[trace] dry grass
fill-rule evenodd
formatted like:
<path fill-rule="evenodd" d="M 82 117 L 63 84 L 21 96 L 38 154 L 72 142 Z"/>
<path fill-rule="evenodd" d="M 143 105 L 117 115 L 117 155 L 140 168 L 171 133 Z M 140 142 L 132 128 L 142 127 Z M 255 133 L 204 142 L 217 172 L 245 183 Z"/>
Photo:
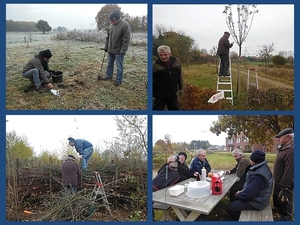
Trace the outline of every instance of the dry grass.
<path fill-rule="evenodd" d="M 103 65 L 102 70 L 100 70 L 105 51 L 100 50 L 104 43 L 87 42 L 83 42 L 76 40 L 52 40 L 50 35 L 46 35 L 36 34 L 33 39 L 28 48 L 26 43 L 15 41 L 16 37 L 12 36 L 11 40 L 7 35 L 6 58 L 6 109 L 9 110 L 142 110 L 147 109 L 147 89 L 146 85 L 147 77 L 147 45 L 130 46 L 124 60 L 124 71 L 123 82 L 120 86 L 115 87 L 112 82 L 105 82 L 97 80 L 98 75 L 105 75 L 106 65 L 106 56 Z M 54 89 L 59 89 L 61 96 L 59 99 L 50 92 L 41 94 L 37 93 L 29 80 L 22 77 L 21 72 L 23 67 L 35 53 L 48 48 L 52 51 L 53 57 L 50 59 L 49 66 L 51 70 L 59 70 L 63 72 L 63 83 L 54 83 Z M 113 80 L 117 74 L 115 68 Z M 19 39 L 24 40 L 21 33 Z"/>

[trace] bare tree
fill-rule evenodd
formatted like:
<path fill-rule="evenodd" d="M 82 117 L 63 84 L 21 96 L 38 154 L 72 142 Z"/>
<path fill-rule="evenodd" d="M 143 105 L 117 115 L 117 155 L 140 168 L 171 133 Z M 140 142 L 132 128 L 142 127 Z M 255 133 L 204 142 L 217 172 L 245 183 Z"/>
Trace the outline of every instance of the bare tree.
<path fill-rule="evenodd" d="M 226 23 L 232 36 L 234 40 L 238 45 L 239 46 L 238 71 L 237 93 L 239 97 L 240 91 L 240 67 L 241 59 L 242 45 L 244 41 L 245 41 L 248 34 L 252 25 L 253 19 L 255 14 L 258 13 L 257 7 L 258 6 L 254 4 L 250 5 L 239 5 L 238 3 L 237 8 L 237 21 L 236 23 L 233 17 L 232 9 L 232 5 L 225 6 L 225 10 L 223 12 L 225 15 Z M 237 25 L 237 31 L 234 29 L 236 29 L 235 25 Z M 247 24 L 250 23 L 249 25 Z"/>
<path fill-rule="evenodd" d="M 259 56 L 264 58 L 265 64 L 265 69 L 266 73 L 268 72 L 267 67 L 268 69 L 270 58 L 270 54 L 275 50 L 274 47 L 274 43 L 271 43 L 273 44 L 259 46 L 260 48 L 261 46 L 261 48 L 258 53 L 259 53 Z"/>

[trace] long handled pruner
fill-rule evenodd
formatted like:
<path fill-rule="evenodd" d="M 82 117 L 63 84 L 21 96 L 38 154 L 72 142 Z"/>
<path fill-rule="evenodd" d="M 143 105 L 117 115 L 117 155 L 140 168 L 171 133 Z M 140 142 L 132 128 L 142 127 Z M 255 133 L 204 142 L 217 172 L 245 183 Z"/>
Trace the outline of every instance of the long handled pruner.
<path fill-rule="evenodd" d="M 100 50 L 104 50 L 104 53 L 101 65 L 100 69 L 98 73 L 98 80 L 102 80 L 103 74 L 103 65 L 105 58 L 105 57 L 107 50 L 104 48 L 100 48 Z"/>

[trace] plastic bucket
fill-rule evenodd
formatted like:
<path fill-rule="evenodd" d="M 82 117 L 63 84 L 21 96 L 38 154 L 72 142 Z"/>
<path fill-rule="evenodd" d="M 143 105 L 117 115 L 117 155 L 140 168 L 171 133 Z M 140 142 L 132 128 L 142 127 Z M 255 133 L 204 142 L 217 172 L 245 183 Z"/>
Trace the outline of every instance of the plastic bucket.
<path fill-rule="evenodd" d="M 53 83 L 61 83 L 63 79 L 63 73 L 60 71 L 54 71 L 51 76 L 52 78 Z"/>

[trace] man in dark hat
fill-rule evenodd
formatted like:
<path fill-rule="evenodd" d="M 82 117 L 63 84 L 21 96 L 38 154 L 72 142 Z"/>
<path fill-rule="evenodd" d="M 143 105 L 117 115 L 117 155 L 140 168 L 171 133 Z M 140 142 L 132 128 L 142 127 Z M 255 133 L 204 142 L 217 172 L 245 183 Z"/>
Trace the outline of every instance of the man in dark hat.
<path fill-rule="evenodd" d="M 48 64 L 49 60 L 52 56 L 51 50 L 47 49 L 46 50 L 40 51 L 39 54 L 35 54 L 33 58 L 31 58 L 28 62 L 23 68 L 22 73 L 23 78 L 27 78 L 33 82 L 36 88 L 36 92 L 42 93 L 46 92 L 53 88 L 53 86 L 50 82 L 49 79 L 51 76 Z"/>
<path fill-rule="evenodd" d="M 79 167 L 75 160 L 75 157 L 72 155 L 68 155 L 67 159 L 63 162 L 61 167 L 62 177 L 62 183 L 63 187 L 62 188 L 63 193 L 64 193 L 69 190 L 70 191 L 73 193 L 77 193 L 78 177 L 80 171 Z"/>
<path fill-rule="evenodd" d="M 276 136 L 278 140 L 278 150 L 276 158 L 274 165 L 274 180 L 273 203 L 273 212 L 278 213 L 280 217 L 279 220 L 284 221 L 293 221 L 294 196 L 294 130 L 291 128 L 285 128 L 279 132 Z"/>
<path fill-rule="evenodd" d="M 71 137 L 68 138 L 69 144 L 70 146 L 75 147 L 75 149 L 79 154 L 82 160 L 82 162 L 81 166 L 83 171 L 86 171 L 88 166 L 88 164 L 93 152 L 93 146 L 89 141 L 82 139 L 75 139 Z"/>
<path fill-rule="evenodd" d="M 108 54 L 107 59 L 107 63 L 106 76 L 103 78 L 99 78 L 99 80 L 108 81 L 112 81 L 112 79 L 114 68 L 114 63 L 116 60 L 116 64 L 117 70 L 116 79 L 114 83 L 115 86 L 119 86 L 122 82 L 123 78 L 123 65 L 124 57 L 128 49 L 130 43 L 131 33 L 131 28 L 128 22 L 121 19 L 121 14 L 119 10 L 113 10 L 109 17 L 111 24 L 108 30 L 108 34 L 106 40 L 105 46 L 105 50 Z"/>
<path fill-rule="evenodd" d="M 207 159 L 206 158 L 206 151 L 202 149 L 201 149 L 197 151 L 197 155 L 193 158 L 190 164 L 190 166 L 189 168 L 192 174 L 193 174 L 197 177 L 201 176 L 202 172 L 202 170 L 203 166 L 206 170 L 206 176 L 211 171 L 211 167 Z"/>
<path fill-rule="evenodd" d="M 188 166 L 186 164 L 187 154 L 184 152 L 179 152 L 178 155 L 174 155 L 169 157 L 164 165 L 158 170 L 158 174 L 157 175 L 152 181 L 152 185 L 153 191 L 156 191 L 166 187 L 182 181 L 187 179 L 191 177 L 193 177 L 193 175 L 189 170 Z"/>
<path fill-rule="evenodd" d="M 250 158 L 250 162 L 251 166 L 248 171 L 246 177 L 246 181 L 244 185 L 243 189 L 236 192 L 236 200 L 231 202 L 226 206 L 226 210 L 231 217 L 235 220 L 238 220 L 240 215 L 241 211 L 246 210 L 262 210 L 269 204 L 273 186 L 273 176 L 271 171 L 265 159 L 265 153 L 260 150 L 256 150 L 251 154 Z"/>
<path fill-rule="evenodd" d="M 219 39 L 217 53 L 219 55 L 220 59 L 219 76 L 230 76 L 229 72 L 229 49 L 233 46 L 233 42 L 231 43 L 229 43 L 229 41 L 230 33 L 226 31 L 223 36 Z"/>

